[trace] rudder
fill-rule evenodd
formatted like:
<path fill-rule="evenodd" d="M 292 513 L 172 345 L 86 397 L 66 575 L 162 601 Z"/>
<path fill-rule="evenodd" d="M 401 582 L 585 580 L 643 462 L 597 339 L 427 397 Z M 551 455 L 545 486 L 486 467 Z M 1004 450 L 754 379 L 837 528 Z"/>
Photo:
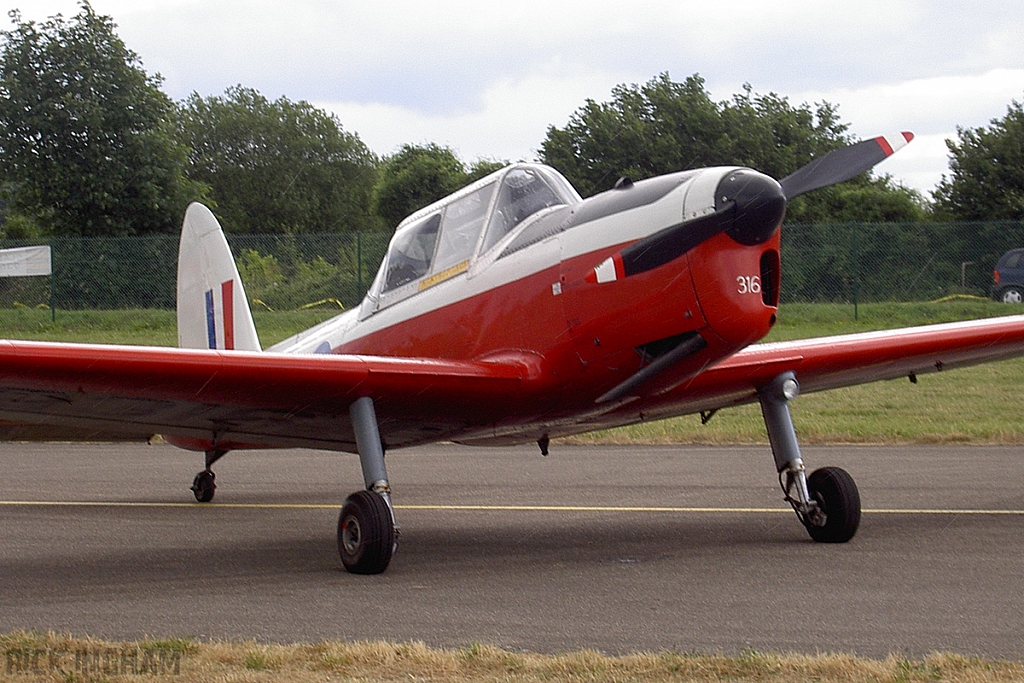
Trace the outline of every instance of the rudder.
<path fill-rule="evenodd" d="M 180 240 L 177 277 L 177 319 L 179 347 L 184 348 L 261 351 L 261 347 L 241 280 L 220 224 L 208 208 L 198 203 L 192 203 L 186 211 Z"/>

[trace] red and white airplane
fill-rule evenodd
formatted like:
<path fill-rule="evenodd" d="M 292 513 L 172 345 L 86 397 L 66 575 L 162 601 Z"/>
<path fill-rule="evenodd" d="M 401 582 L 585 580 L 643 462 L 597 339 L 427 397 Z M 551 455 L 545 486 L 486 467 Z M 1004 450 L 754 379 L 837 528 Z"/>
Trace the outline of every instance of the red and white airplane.
<path fill-rule="evenodd" d="M 440 441 L 497 446 L 536 440 L 544 453 L 551 438 L 597 429 L 760 402 L 784 494 L 814 541 L 845 542 L 855 535 L 860 519 L 860 496 L 850 475 L 830 466 L 806 475 L 787 404 L 801 391 L 817 391 L 1024 355 L 1024 318 L 1016 317 L 751 346 L 776 323 L 780 286 L 780 228 L 788 199 L 863 173 L 913 138 L 906 133 L 868 140 L 834 151 L 779 182 L 749 168 L 719 167 L 679 172 L 634 183 L 623 178 L 608 192 L 583 200 L 559 173 L 542 165 L 516 163 L 406 218 L 396 231 L 379 272 L 361 306 L 262 351 L 231 252 L 213 214 L 200 204 L 189 207 L 182 230 L 178 277 L 179 349 L 0 341 L 0 421 L 85 436 L 147 437 L 159 433 L 180 447 L 205 452 L 205 466 L 191 487 L 198 501 L 210 502 L 215 490 L 212 464 L 231 449 L 303 447 L 358 452 L 366 488 L 346 499 L 337 526 L 341 562 L 352 573 L 377 573 L 389 566 L 397 536 L 384 450 Z"/>

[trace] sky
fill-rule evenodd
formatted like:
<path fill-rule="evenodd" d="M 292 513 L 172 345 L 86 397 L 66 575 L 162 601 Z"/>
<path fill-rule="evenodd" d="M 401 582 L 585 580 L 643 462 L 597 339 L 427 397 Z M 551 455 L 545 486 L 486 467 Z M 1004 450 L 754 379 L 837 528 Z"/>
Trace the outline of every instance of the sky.
<path fill-rule="evenodd" d="M 405 143 L 432 142 L 452 147 L 463 160 L 534 160 L 550 126 L 563 127 L 585 100 L 608 101 L 616 84 L 644 83 L 666 71 L 676 82 L 698 72 L 714 100 L 727 100 L 749 83 L 755 93 L 777 92 L 795 106 L 826 101 L 838 106 L 839 116 L 860 139 L 907 130 L 915 132 L 916 141 L 876 169 L 927 195 L 949 170 L 945 139 L 956 139 L 958 127 L 977 128 L 1004 116 L 1011 101 L 1024 101 L 1024 3 L 1019 0 L 732 0 L 724 5 L 708 0 L 646 0 L 636 3 L 602 0 L 432 0 L 92 0 L 94 11 L 112 17 L 125 44 L 139 55 L 147 71 L 163 76 L 163 90 L 174 99 L 221 94 L 236 83 L 257 89 L 266 97 L 308 101 L 337 115 L 346 130 L 356 133 L 376 154 L 387 155 Z M 27 20 L 44 20 L 57 12 L 71 17 L 80 10 L 76 0 L 7 0 Z"/>

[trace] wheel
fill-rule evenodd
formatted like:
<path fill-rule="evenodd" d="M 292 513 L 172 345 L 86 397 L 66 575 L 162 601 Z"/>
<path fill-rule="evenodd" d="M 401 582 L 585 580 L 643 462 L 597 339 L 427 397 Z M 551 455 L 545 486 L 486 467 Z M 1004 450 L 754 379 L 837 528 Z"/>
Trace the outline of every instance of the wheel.
<path fill-rule="evenodd" d="M 338 525 L 338 551 L 343 564 L 349 572 L 359 574 L 375 574 L 383 572 L 390 562 L 395 546 L 395 529 L 391 511 L 387 503 L 381 495 L 372 491 L 359 491 L 348 497 L 340 513 Z"/>
<path fill-rule="evenodd" d="M 814 541 L 826 543 L 843 543 L 849 541 L 855 534 L 859 526 L 861 515 L 861 504 L 858 490 L 853 479 L 845 470 L 835 467 L 826 467 L 814 471 L 808 479 L 807 485 L 811 499 L 817 502 L 824 515 L 824 524 L 812 524 L 805 522 L 808 532 Z"/>
<path fill-rule="evenodd" d="M 215 476 L 213 472 L 209 470 L 199 471 L 195 477 L 191 488 L 197 501 L 203 503 L 210 502 L 214 496 L 216 487 L 215 482 Z"/>
<path fill-rule="evenodd" d="M 1016 286 L 1010 286 L 1003 290 L 1000 296 L 1001 302 L 1009 304 L 1019 304 L 1024 302 L 1024 291 L 1020 288 Z"/>

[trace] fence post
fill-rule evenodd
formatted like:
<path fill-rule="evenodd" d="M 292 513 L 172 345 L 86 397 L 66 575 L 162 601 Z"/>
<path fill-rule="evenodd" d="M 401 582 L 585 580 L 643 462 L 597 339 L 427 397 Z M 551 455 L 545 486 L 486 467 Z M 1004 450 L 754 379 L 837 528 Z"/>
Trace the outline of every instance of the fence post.
<path fill-rule="evenodd" d="M 51 322 L 55 324 L 56 316 L 56 288 L 55 286 L 56 270 L 54 263 L 54 240 L 51 238 L 48 242 L 51 252 L 50 286 L 50 296 Z"/>
<path fill-rule="evenodd" d="M 859 320 L 858 301 L 859 291 L 858 254 L 858 240 L 859 224 L 851 223 L 852 235 L 852 249 L 853 271 L 853 297 L 855 321 Z"/>
<path fill-rule="evenodd" d="M 357 301 L 361 301 L 363 297 L 362 272 L 362 247 L 361 232 L 356 232 L 357 250 Z"/>

